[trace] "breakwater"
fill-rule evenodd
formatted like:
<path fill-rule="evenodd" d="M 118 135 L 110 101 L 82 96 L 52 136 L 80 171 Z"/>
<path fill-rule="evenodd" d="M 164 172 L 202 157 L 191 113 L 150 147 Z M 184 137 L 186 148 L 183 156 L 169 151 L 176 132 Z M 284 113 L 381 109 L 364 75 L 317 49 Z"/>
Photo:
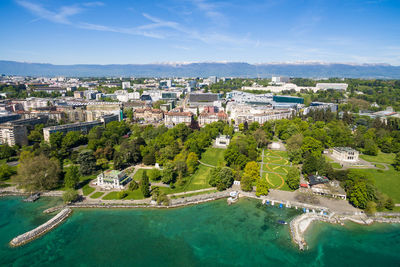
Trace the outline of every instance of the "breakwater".
<path fill-rule="evenodd" d="M 14 247 L 20 246 L 25 244 L 35 239 L 40 236 L 49 231 L 58 225 L 68 217 L 72 211 L 70 208 L 65 208 L 55 216 L 48 221 L 34 229 L 30 231 L 18 236 L 14 238 L 10 241 L 10 245 Z"/>

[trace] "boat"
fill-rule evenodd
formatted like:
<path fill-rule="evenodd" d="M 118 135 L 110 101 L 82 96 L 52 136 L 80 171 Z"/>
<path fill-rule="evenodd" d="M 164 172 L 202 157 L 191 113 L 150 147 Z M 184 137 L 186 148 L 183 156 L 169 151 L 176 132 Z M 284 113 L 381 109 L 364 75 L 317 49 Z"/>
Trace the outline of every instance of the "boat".
<path fill-rule="evenodd" d="M 282 220 L 278 220 L 278 223 L 284 225 L 288 224 L 287 223 L 286 221 Z"/>

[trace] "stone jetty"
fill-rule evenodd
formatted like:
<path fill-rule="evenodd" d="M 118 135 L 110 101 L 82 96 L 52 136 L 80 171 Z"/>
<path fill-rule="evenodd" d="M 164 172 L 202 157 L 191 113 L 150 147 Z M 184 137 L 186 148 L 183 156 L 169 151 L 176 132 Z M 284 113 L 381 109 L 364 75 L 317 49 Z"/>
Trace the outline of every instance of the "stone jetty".
<path fill-rule="evenodd" d="M 48 221 L 34 229 L 30 231 L 16 237 L 10 241 L 10 245 L 14 247 L 20 246 L 25 244 L 44 234 L 52 229 L 58 225 L 62 222 L 69 216 L 72 211 L 70 208 L 65 208 L 62 210 L 55 216 Z"/>

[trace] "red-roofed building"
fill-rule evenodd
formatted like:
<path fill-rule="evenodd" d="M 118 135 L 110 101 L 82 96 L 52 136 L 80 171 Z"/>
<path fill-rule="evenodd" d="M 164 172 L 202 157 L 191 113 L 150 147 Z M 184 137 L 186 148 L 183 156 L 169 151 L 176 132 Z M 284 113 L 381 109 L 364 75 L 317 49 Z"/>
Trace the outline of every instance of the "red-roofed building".
<path fill-rule="evenodd" d="M 227 122 L 228 120 L 228 115 L 223 111 L 218 111 L 218 108 L 213 106 L 207 106 L 209 107 L 205 107 L 203 112 L 199 115 L 199 125 L 202 126 L 213 122 L 222 121 Z"/>

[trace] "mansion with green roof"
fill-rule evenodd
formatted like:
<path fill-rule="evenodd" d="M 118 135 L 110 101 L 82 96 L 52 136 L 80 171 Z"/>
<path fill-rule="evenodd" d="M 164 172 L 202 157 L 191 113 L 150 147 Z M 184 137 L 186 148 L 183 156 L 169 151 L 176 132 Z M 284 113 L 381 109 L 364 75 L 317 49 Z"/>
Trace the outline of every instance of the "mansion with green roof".
<path fill-rule="evenodd" d="M 103 188 L 108 189 L 123 189 L 126 184 L 130 181 L 131 181 L 131 178 L 124 173 L 126 172 L 115 170 L 107 170 L 107 171 L 100 173 L 97 177 L 97 185 Z"/>

